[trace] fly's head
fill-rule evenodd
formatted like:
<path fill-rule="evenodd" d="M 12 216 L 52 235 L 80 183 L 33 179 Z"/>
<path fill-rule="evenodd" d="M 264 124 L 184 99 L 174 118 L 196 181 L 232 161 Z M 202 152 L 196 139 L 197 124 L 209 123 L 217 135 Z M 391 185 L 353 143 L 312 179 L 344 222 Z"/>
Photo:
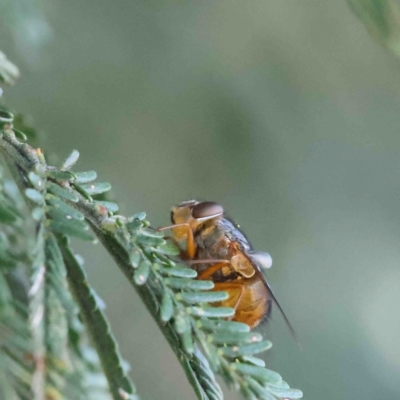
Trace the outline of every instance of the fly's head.
<path fill-rule="evenodd" d="M 187 226 L 189 226 L 194 235 L 204 229 L 211 228 L 216 225 L 218 220 L 223 216 L 224 211 L 222 206 L 215 202 L 211 202 L 207 201 L 203 202 L 199 202 L 195 200 L 191 200 L 180 203 L 178 206 L 173 207 L 171 211 L 171 221 L 174 226 L 172 229 L 173 234 L 176 240 L 180 241 L 184 238 L 187 232 Z"/>

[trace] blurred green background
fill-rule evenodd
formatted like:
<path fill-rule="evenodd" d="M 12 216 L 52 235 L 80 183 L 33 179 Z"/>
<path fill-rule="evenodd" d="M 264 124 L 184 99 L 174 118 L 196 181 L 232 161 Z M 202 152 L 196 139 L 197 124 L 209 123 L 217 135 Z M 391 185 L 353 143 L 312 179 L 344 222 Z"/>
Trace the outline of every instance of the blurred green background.
<path fill-rule="evenodd" d="M 0 16 L 0 47 L 21 69 L 22 76 L 16 87 L 5 89 L 6 104 L 34 118 L 34 124 L 44 131 L 42 147 L 64 159 L 74 147 L 82 153 L 78 169 L 96 169 L 100 178 L 113 183 L 113 193 L 127 216 L 144 209 L 155 226 L 168 224 L 170 206 L 189 198 L 217 200 L 240 224 L 257 249 L 271 252 L 275 263 L 267 277 L 298 334 L 303 350 L 298 349 L 277 311 L 265 332 L 275 345 L 265 356 L 268 367 L 281 373 L 292 386 L 304 390 L 306 400 L 361 399 L 397 399 L 400 395 L 400 289 L 400 218 L 399 207 L 400 185 L 400 62 L 374 42 L 344 2 L 314 0 L 290 1 L 143 1 L 49 1 L 38 4 L 14 1 L 13 10 Z M 107 305 L 107 313 L 124 356 L 132 365 L 131 373 L 142 399 L 196 399 L 170 349 L 129 284 L 101 248 L 77 246 L 85 257 L 90 280 Z M 239 398 L 230 391 L 226 399 Z"/>

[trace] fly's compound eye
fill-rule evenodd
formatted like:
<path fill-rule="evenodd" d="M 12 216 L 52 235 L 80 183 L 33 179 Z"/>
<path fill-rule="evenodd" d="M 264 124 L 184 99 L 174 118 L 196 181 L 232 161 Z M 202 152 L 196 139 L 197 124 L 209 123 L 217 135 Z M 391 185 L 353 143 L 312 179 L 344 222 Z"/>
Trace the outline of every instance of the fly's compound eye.
<path fill-rule="evenodd" d="M 198 220 L 205 220 L 214 218 L 220 216 L 224 213 L 223 207 L 217 203 L 213 202 L 201 202 L 193 207 L 192 212 L 192 217 Z"/>

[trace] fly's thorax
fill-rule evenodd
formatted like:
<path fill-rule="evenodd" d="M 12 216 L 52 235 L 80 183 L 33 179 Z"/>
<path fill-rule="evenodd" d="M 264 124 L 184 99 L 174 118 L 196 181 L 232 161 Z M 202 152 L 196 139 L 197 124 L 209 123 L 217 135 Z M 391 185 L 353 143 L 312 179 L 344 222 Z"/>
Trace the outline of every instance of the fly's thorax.
<path fill-rule="evenodd" d="M 232 255 L 231 252 L 231 243 L 224 234 L 218 227 L 216 224 L 210 224 L 199 231 L 195 237 L 197 247 L 197 251 L 195 257 L 196 260 L 206 260 L 205 264 L 199 263 L 195 264 L 194 266 L 198 273 L 200 274 L 215 264 L 209 261 L 216 260 L 215 263 L 221 262 L 219 260 L 230 260 Z M 239 276 L 230 263 L 226 265 L 212 275 L 212 280 L 215 282 L 224 282 L 237 279 Z"/>
<path fill-rule="evenodd" d="M 204 226 L 204 228 L 199 231 L 195 238 L 196 243 L 199 249 L 199 253 L 208 256 L 198 256 L 202 259 L 208 258 L 215 259 L 229 259 L 230 242 L 216 224 L 209 224 Z M 205 251 L 201 251 L 202 248 Z"/>
<path fill-rule="evenodd" d="M 221 218 L 217 223 L 219 230 L 231 241 L 237 243 L 242 251 L 247 251 L 251 250 L 251 246 L 248 240 L 241 230 L 240 230 L 239 226 L 230 220 L 226 218 Z"/>

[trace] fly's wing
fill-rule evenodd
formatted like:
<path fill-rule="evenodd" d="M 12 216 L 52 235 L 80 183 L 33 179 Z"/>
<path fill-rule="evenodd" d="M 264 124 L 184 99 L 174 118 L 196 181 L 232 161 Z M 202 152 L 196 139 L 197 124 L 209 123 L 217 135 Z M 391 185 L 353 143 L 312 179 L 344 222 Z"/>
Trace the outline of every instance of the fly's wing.
<path fill-rule="evenodd" d="M 252 247 L 248 240 L 244 234 L 235 223 L 228 218 L 224 217 L 217 222 L 220 229 L 229 240 L 238 244 L 239 250 L 250 262 L 257 274 L 261 276 L 264 283 L 270 294 L 272 299 L 275 303 L 280 311 L 292 335 L 298 344 L 299 344 L 294 330 L 273 292 L 264 274 L 263 270 L 270 268 L 272 265 L 272 258 L 268 253 L 262 252 L 257 252 L 252 250 Z"/>
<path fill-rule="evenodd" d="M 295 340 L 299 344 L 295 331 L 284 312 L 273 292 L 268 282 L 264 273 L 264 270 L 270 268 L 272 265 L 272 260 L 271 256 L 267 253 L 263 252 L 247 251 L 246 254 L 248 258 L 254 267 L 256 271 L 262 278 L 265 285 L 270 293 L 272 299 L 278 308 L 282 315 L 287 326 Z"/>

